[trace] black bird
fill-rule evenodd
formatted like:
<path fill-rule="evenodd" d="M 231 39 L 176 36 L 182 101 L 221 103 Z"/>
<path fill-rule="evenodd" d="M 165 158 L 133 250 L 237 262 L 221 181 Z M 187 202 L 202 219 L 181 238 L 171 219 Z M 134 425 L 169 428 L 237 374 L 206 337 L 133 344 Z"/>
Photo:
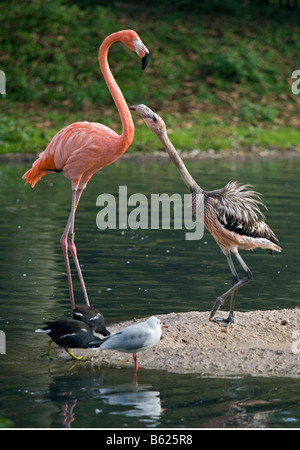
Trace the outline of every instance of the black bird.
<path fill-rule="evenodd" d="M 78 357 L 71 352 L 68 348 L 92 348 L 103 341 L 101 339 L 94 335 L 92 329 L 86 324 L 80 321 L 72 319 L 63 319 L 55 321 L 49 321 L 45 322 L 46 326 L 42 328 L 35 330 L 35 332 L 48 334 L 51 339 L 48 346 L 47 354 L 48 359 L 53 359 L 50 354 L 52 341 L 53 341 L 59 346 L 64 348 L 65 350 L 73 359 L 78 360 L 83 359 L 83 357 Z"/>
<path fill-rule="evenodd" d="M 79 320 L 85 323 L 95 332 L 100 334 L 104 336 L 110 335 L 110 332 L 106 329 L 105 322 L 104 318 L 101 312 L 100 312 L 95 308 L 91 306 L 84 305 L 76 306 L 72 312 L 72 316 L 74 320 Z"/>

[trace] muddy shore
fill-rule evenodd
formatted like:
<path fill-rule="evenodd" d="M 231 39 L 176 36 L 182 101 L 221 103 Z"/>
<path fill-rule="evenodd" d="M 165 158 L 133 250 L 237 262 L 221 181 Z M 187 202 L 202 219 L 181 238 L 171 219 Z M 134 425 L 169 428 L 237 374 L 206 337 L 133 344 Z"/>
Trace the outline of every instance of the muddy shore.
<path fill-rule="evenodd" d="M 162 338 L 156 346 L 138 354 L 139 364 L 145 369 L 155 369 L 164 370 L 175 373 L 197 373 L 205 376 L 218 377 L 252 375 L 252 376 L 300 377 L 300 309 L 283 309 L 279 310 L 261 310 L 246 312 L 236 312 L 234 324 L 227 329 L 222 328 L 218 324 L 208 321 L 209 313 L 195 311 L 183 313 L 172 313 L 158 316 L 168 328 L 163 328 Z M 132 355 L 115 351 L 83 350 L 75 350 L 74 354 L 92 357 L 90 363 L 99 365 L 103 367 L 131 367 L 135 370 Z M 111 332 L 115 332 L 133 323 L 133 321 L 128 321 L 108 327 Z M 60 351 L 60 358 L 70 358 L 65 352 Z"/>

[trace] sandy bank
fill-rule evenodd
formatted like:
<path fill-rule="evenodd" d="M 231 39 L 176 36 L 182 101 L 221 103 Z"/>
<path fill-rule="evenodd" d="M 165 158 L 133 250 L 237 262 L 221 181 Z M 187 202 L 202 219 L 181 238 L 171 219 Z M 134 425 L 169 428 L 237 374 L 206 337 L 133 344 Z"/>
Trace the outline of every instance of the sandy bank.
<path fill-rule="evenodd" d="M 248 374 L 258 376 L 300 377 L 300 309 L 283 309 L 277 310 L 242 312 L 236 312 L 234 325 L 227 329 L 221 328 L 215 323 L 208 321 L 209 312 L 202 312 L 172 313 L 158 316 L 167 326 L 163 331 L 162 338 L 156 346 L 138 354 L 140 364 L 146 369 L 157 369 L 177 373 L 198 373 L 203 375 L 220 377 L 227 376 L 239 376 Z M 134 367 L 132 355 L 114 351 L 75 350 L 75 355 L 93 356 L 93 362 L 101 366 Z M 129 321 L 107 327 L 113 332 L 133 323 Z M 69 357 L 65 352 L 61 352 L 62 357 Z"/>

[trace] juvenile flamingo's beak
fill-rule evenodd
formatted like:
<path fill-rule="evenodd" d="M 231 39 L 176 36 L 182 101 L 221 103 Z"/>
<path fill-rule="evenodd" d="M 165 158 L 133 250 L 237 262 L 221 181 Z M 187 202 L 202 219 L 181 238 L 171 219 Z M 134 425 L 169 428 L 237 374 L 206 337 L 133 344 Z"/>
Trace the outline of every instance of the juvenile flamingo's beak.
<path fill-rule="evenodd" d="M 135 105 L 129 106 L 129 109 L 138 112 L 144 120 L 147 119 L 151 119 L 156 122 L 157 120 L 153 111 L 145 105 L 141 104 L 139 105 Z"/>

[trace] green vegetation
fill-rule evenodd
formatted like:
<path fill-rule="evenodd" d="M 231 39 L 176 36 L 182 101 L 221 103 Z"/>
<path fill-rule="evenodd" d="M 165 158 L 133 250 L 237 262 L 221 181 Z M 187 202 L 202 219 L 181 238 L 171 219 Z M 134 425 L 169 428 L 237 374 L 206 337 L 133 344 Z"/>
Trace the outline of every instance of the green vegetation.
<path fill-rule="evenodd" d="M 2 416 L 0 416 L 0 428 L 11 428 L 13 427 L 13 423 L 8 419 Z"/>
<path fill-rule="evenodd" d="M 134 28 L 152 53 L 146 72 L 142 72 L 137 57 L 119 43 L 110 49 L 109 60 L 112 71 L 123 92 L 128 104 L 145 103 L 165 118 L 174 145 L 181 150 L 232 149 L 274 148 L 283 149 L 299 145 L 300 137 L 299 97 L 291 93 L 292 71 L 300 69 L 299 52 L 300 45 L 299 10 L 286 10 L 253 2 L 227 1 L 176 1 L 172 3 L 156 0 L 141 2 L 114 2 L 49 0 L 17 1 L 3 1 L 0 10 L 0 69 L 6 73 L 6 95 L 0 95 L 0 152 L 25 152 L 36 153 L 43 150 L 54 134 L 65 125 L 78 120 L 100 121 L 120 132 L 120 122 L 110 95 L 100 73 L 97 59 L 99 45 L 108 34 L 121 29 Z M 136 132 L 131 151 L 153 151 L 161 148 L 159 141 L 136 116 Z"/>

